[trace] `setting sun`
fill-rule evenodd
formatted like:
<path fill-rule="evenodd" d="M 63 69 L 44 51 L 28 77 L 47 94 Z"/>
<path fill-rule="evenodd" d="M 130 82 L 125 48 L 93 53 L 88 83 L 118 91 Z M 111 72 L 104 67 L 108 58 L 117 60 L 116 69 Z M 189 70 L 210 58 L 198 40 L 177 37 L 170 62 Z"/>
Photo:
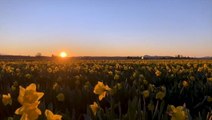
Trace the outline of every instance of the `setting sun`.
<path fill-rule="evenodd" d="M 67 53 L 65 52 L 61 52 L 60 55 L 60 57 L 64 58 L 67 57 Z"/>

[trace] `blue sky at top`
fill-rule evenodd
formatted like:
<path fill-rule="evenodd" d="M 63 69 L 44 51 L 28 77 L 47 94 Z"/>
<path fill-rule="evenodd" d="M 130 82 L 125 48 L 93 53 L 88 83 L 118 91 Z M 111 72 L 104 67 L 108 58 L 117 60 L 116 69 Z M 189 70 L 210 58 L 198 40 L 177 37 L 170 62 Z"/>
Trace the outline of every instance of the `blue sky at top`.
<path fill-rule="evenodd" d="M 84 55 L 105 56 L 115 56 L 142 55 L 146 54 L 155 55 L 173 55 L 180 54 L 188 56 L 212 56 L 212 1 L 210 0 L 44 0 L 0 0 L 0 53 L 9 54 L 15 54 L 34 55 L 38 52 L 41 52 L 45 55 L 57 54 L 58 51 L 64 50 L 70 52 L 70 54 L 78 56 Z"/>

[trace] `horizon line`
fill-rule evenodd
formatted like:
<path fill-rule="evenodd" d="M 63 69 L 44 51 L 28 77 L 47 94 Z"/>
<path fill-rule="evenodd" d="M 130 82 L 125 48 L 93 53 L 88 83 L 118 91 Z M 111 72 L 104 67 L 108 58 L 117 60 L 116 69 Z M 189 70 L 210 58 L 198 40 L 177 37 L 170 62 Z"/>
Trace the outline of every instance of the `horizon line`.
<path fill-rule="evenodd" d="M 183 57 L 199 58 L 206 57 L 212 57 L 212 55 L 210 56 L 211 55 L 201 56 L 185 56 L 180 54 L 176 55 L 152 55 L 146 54 L 144 55 L 123 55 L 125 56 L 121 55 L 110 55 L 112 56 L 106 55 L 85 55 L 73 56 L 69 56 L 66 58 L 77 57 L 141 57 L 145 56 L 156 57 L 175 57 L 179 55 Z M 20 56 L 25 57 L 23 56 L 28 57 L 36 57 L 36 55 L 17 54 L 4 54 L 0 53 L 0 56 Z M 41 57 L 53 57 L 51 56 L 59 57 L 59 55 L 55 55 L 54 54 L 50 55 L 41 55 Z"/>

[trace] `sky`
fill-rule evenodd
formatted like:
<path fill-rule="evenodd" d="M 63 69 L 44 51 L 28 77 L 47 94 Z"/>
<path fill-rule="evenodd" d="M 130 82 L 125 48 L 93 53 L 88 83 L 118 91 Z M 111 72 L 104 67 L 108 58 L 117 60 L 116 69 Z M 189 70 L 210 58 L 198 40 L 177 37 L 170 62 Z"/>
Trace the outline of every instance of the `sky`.
<path fill-rule="evenodd" d="M 60 51 L 66 51 L 71 56 L 131 56 L 154 55 L 167 55 L 174 56 L 180 54 L 186 56 L 200 57 L 201 56 L 212 56 L 212 0 L 0 0 L 0 54 L 25 55 L 36 55 L 39 51 L 43 55 L 51 56 L 53 54 L 58 55 Z"/>

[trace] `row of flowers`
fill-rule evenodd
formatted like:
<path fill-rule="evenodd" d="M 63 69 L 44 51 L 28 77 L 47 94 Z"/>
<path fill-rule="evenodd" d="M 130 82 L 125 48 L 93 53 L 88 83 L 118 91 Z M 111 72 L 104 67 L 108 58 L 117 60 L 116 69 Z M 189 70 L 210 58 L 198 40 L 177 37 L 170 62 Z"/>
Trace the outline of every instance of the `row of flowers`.
<path fill-rule="evenodd" d="M 38 107 L 40 103 L 39 99 L 40 100 L 43 97 L 44 93 L 42 92 L 37 92 L 36 89 L 36 84 L 33 83 L 31 84 L 25 88 L 24 88 L 21 86 L 19 86 L 19 92 L 18 101 L 22 106 L 15 111 L 15 114 L 20 115 L 21 115 L 21 120 L 34 120 L 38 119 L 39 115 L 41 115 L 42 114 L 39 108 Z M 102 82 L 98 82 L 95 86 L 93 92 L 94 94 L 98 95 L 98 101 L 93 103 L 90 107 L 95 117 L 97 113 L 97 112 L 101 110 L 101 106 L 98 103 L 98 102 L 103 100 L 106 96 L 112 95 L 112 89 L 107 85 L 106 85 Z M 170 117 L 171 115 L 171 120 L 187 120 L 189 116 L 189 111 L 187 110 L 185 105 L 176 107 L 172 105 L 169 105 L 167 109 L 168 112 L 167 113 Z M 45 115 L 47 119 L 48 120 L 61 120 L 62 118 L 62 116 L 61 115 L 53 114 L 50 110 L 46 109 L 45 111 Z M 8 105 L 12 105 L 12 99 L 10 93 L 6 94 L 8 95 L 2 95 L 2 102 L 5 106 Z M 156 99 L 161 100 L 165 97 L 165 91 L 166 91 L 164 87 L 162 87 L 161 91 L 159 91 L 156 95 Z M 146 99 L 148 98 L 150 94 L 149 90 L 145 90 L 142 94 L 144 99 Z M 212 102 L 212 97 L 208 96 L 207 100 L 210 102 Z M 63 97 L 61 98 L 64 98 L 63 94 L 58 95 Z M 151 106 L 148 105 L 148 109 L 151 109 Z"/>

